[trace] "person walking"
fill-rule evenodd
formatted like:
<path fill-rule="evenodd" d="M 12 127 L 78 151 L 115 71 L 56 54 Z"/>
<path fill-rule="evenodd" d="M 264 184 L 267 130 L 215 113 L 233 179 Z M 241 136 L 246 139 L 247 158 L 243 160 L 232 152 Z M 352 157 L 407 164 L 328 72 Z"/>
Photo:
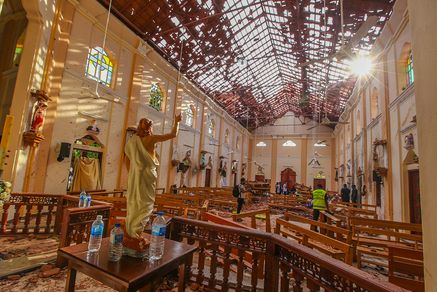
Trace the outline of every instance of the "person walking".
<path fill-rule="evenodd" d="M 341 198 L 342 202 L 350 202 L 350 192 L 351 192 L 349 188 L 348 189 L 347 184 L 344 184 L 342 189 L 341 190 Z"/>
<path fill-rule="evenodd" d="M 246 185 L 245 187 L 246 181 L 244 177 L 240 179 L 240 184 L 234 187 L 234 196 L 236 196 L 237 200 L 237 214 L 240 214 L 241 211 L 243 206 L 245 203 L 245 199 Z"/>
<path fill-rule="evenodd" d="M 323 188 L 321 184 L 318 184 L 316 189 L 312 192 L 312 200 L 313 216 L 313 220 L 317 221 L 320 215 L 320 211 L 329 210 L 327 197 L 327 193 Z"/>
<path fill-rule="evenodd" d="M 352 203 L 357 204 L 358 202 L 358 188 L 357 190 L 356 185 L 352 185 Z"/>

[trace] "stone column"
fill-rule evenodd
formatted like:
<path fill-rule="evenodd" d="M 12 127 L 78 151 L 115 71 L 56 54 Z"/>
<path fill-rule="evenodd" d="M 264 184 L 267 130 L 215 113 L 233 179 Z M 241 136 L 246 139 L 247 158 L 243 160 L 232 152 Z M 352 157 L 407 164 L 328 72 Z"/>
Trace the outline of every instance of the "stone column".
<path fill-rule="evenodd" d="M 408 0 L 409 18 L 411 22 L 412 48 L 414 60 L 415 87 L 417 122 L 418 141 L 420 165 L 420 186 L 424 248 L 425 270 L 425 291 L 436 291 L 437 283 L 437 225 L 434 223 L 437 222 L 436 201 L 436 177 L 435 172 L 437 164 L 437 157 L 435 149 L 437 149 L 437 84 L 436 79 L 437 57 L 437 0 L 421 0 L 419 5 L 417 0 Z"/>

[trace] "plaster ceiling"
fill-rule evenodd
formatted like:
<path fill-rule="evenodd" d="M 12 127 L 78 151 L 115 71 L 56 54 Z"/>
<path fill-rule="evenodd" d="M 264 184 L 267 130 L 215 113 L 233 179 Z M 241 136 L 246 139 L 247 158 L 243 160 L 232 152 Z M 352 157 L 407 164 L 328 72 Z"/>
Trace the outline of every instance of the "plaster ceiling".
<path fill-rule="evenodd" d="M 390 16 L 395 0 L 344 0 L 343 6 L 344 16 L 342 25 L 340 0 L 168 0 L 113 0 L 112 12 L 122 21 L 152 46 L 165 58 L 244 126 L 250 129 L 272 123 L 289 111 L 315 119 L 325 116 L 335 122 L 343 110 L 356 82 L 356 77 L 351 76 L 345 63 L 348 56 L 333 55 L 348 44 L 366 19 L 376 15 L 377 22 L 350 48 L 349 53 L 368 52 Z M 305 66 L 299 65 L 309 61 L 328 58 Z M 107 8 L 110 0 L 98 0 Z"/>

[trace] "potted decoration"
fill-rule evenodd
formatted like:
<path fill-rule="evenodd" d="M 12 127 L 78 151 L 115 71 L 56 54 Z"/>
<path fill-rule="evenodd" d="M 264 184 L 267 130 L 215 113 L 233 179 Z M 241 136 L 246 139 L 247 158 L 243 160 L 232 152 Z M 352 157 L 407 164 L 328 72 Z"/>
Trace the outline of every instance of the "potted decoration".
<path fill-rule="evenodd" d="M 3 204 L 9 202 L 10 198 L 11 190 L 12 186 L 10 182 L 2 180 L 0 180 L 0 214 L 3 213 Z"/>

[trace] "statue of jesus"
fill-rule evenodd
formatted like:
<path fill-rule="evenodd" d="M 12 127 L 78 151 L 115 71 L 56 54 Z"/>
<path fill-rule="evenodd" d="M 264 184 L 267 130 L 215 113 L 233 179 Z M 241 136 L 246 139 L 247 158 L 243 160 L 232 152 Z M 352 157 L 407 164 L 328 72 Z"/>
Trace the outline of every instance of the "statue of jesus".
<path fill-rule="evenodd" d="M 179 114 L 174 118 L 171 132 L 163 135 L 154 135 L 152 129 L 153 122 L 146 118 L 141 119 L 138 126 L 136 134 L 131 137 L 125 146 L 126 164 L 128 171 L 127 204 L 126 231 L 131 238 L 136 238 L 140 239 L 143 228 L 142 222 L 147 222 L 153 210 L 155 198 L 155 192 L 157 176 L 157 167 L 159 163 L 156 156 L 154 144 L 175 138 L 178 132 L 178 126 L 182 116 Z"/>

